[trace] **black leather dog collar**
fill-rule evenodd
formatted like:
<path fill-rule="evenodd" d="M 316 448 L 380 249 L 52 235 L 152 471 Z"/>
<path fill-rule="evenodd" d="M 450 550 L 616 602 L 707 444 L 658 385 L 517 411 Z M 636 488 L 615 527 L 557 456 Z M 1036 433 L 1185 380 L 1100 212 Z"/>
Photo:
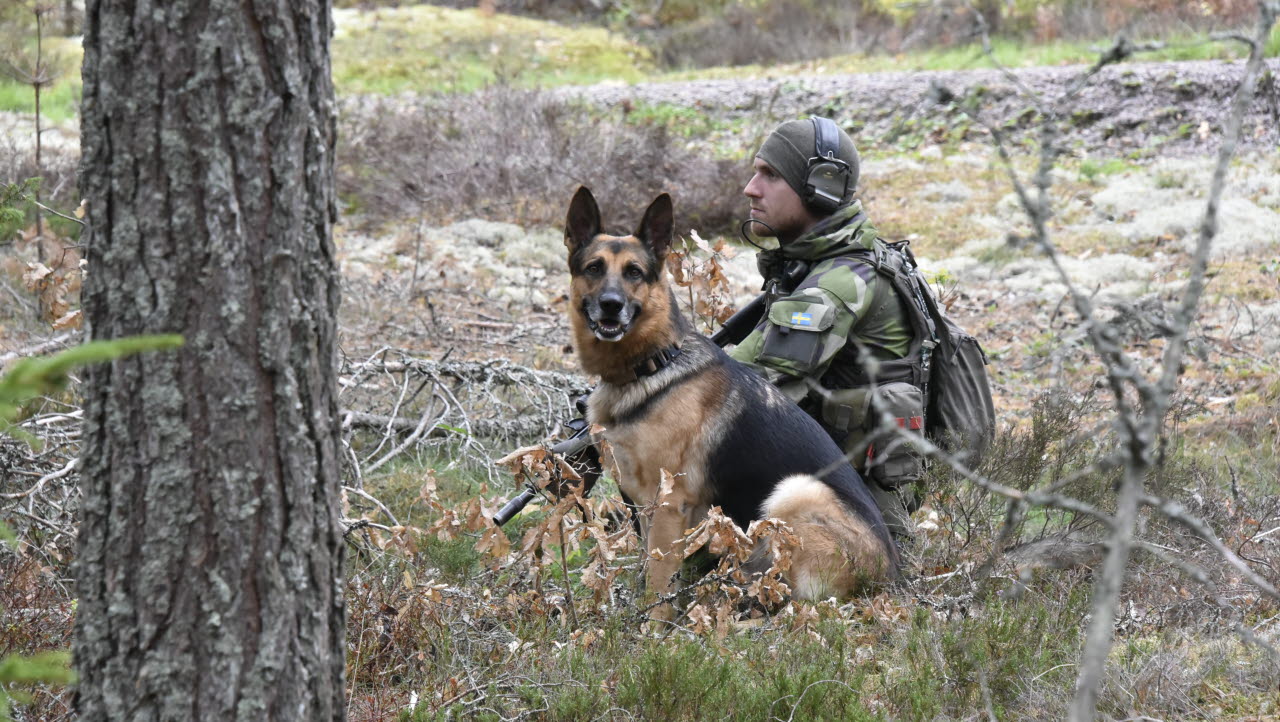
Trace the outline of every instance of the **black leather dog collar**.
<path fill-rule="evenodd" d="M 643 360 L 632 369 L 638 379 L 655 374 L 664 368 L 681 355 L 682 351 L 679 345 L 674 345 L 660 350 Z"/>

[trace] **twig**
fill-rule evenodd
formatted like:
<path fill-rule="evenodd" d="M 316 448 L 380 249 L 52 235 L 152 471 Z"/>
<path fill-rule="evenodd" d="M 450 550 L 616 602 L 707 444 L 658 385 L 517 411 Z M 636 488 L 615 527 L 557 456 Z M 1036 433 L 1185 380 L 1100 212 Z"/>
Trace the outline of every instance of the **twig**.
<path fill-rule="evenodd" d="M 75 536 L 74 527 L 65 527 L 20 509 L 12 509 L 11 512 L 41 525 L 62 535 L 71 536 Z"/>
<path fill-rule="evenodd" d="M 43 354 L 55 349 L 66 346 L 71 339 L 81 332 L 74 331 L 62 333 L 36 345 L 23 349 L 0 354 L 0 365 L 10 361 L 25 357 Z"/>
<path fill-rule="evenodd" d="M 1185 511 L 1181 504 L 1149 495 L 1143 495 L 1140 499 L 1141 503 L 1154 509 L 1165 517 L 1182 525 L 1213 548 L 1229 564 L 1238 570 L 1256 586 L 1274 599 L 1280 600 L 1280 592 L 1268 581 L 1256 572 L 1232 550 L 1223 543 L 1205 522 Z"/>
<path fill-rule="evenodd" d="M 807 685 L 798 697 L 792 706 L 786 722 L 791 722 L 795 717 L 796 712 L 805 697 L 810 690 L 819 685 L 828 684 L 837 684 L 845 687 L 856 695 L 860 692 L 841 680 L 827 679 L 816 681 Z M 770 707 L 770 720 L 777 720 L 781 718 L 773 716 L 772 709 L 777 703 L 795 695 L 788 695 L 774 700 Z"/>
<path fill-rule="evenodd" d="M 46 212 L 64 219 L 78 224 L 82 226 L 86 225 L 84 221 L 78 218 L 66 215 L 51 208 L 37 201 L 32 200 L 33 204 L 42 210 Z"/>
<path fill-rule="evenodd" d="M 1029 682 L 1034 682 L 1048 674 L 1059 669 L 1078 666 L 1073 663 L 1065 663 L 1063 664 L 1056 665 L 1033 677 Z"/>
<path fill-rule="evenodd" d="M 4 280 L 0 278 L 0 288 L 2 288 L 20 305 L 29 311 L 34 311 L 37 305 L 23 297 L 16 291 Z M 6 362 L 12 354 L 7 353 L 0 358 L 0 363 Z M 14 354 L 13 358 L 18 357 Z"/>
<path fill-rule="evenodd" d="M 1123 416 L 1119 420 L 1126 428 L 1130 455 L 1122 480 L 1110 548 L 1096 581 L 1093 610 L 1069 716 L 1073 722 L 1088 722 L 1094 718 L 1099 690 L 1114 637 L 1113 629 L 1125 567 L 1128 560 L 1139 502 L 1165 509 L 1162 513 L 1185 524 L 1213 546 L 1228 561 L 1274 598 L 1278 595 L 1272 586 L 1255 573 L 1203 525 L 1192 524 L 1179 506 L 1170 502 L 1162 504 L 1143 494 L 1143 483 L 1179 374 L 1187 335 L 1204 286 L 1204 276 L 1212 240 L 1217 230 L 1217 210 L 1228 164 L 1235 149 L 1244 113 L 1254 92 L 1255 78 L 1262 61 L 1262 48 L 1274 24 L 1280 3 L 1266 0 L 1259 5 L 1260 17 L 1257 36 L 1251 43 L 1250 57 L 1237 93 L 1214 174 L 1214 179 L 1194 258 L 1190 281 L 1164 354 L 1163 374 L 1158 385 L 1138 385 L 1145 405 L 1142 418 Z"/>
<path fill-rule="evenodd" d="M 423 434 L 431 418 L 431 414 L 434 409 L 430 406 L 423 414 L 416 428 L 402 443 L 390 451 L 377 461 L 368 466 L 364 471 L 366 474 L 374 471 L 398 455 L 418 440 Z M 428 433 L 438 427 L 442 416 L 437 416 Z"/>
<path fill-rule="evenodd" d="M 363 498 L 372 503 L 380 509 L 392 523 L 392 526 L 400 526 L 400 524 L 392 512 L 380 501 L 363 490 L 356 488 L 344 485 L 343 489 L 349 493 L 355 494 Z"/>
<path fill-rule="evenodd" d="M 406 374 L 401 385 L 400 393 L 388 417 L 387 426 L 382 437 L 377 445 L 373 450 L 366 455 L 366 458 L 375 458 L 378 453 L 391 438 L 392 423 L 396 418 L 409 388 L 409 379 Z M 431 408 L 430 405 L 424 415 L 430 412 Z"/>
<path fill-rule="evenodd" d="M 572 583 L 567 562 L 565 529 L 563 515 L 560 515 L 557 520 L 560 545 L 559 545 L 561 565 L 564 576 L 566 598 L 569 609 L 571 623 L 574 629 L 579 628 L 572 588 Z"/>
<path fill-rule="evenodd" d="M 1263 532 L 1251 538 L 1249 541 L 1254 542 L 1258 542 L 1276 532 L 1280 530 L 1280 525 L 1265 532 Z"/>
<path fill-rule="evenodd" d="M 63 467 L 57 471 L 43 476 L 39 479 L 28 489 L 24 492 L 0 494 L 0 499 L 8 499 L 13 500 L 27 498 L 39 492 L 47 482 L 63 478 L 79 467 L 79 458 L 73 458 Z"/>

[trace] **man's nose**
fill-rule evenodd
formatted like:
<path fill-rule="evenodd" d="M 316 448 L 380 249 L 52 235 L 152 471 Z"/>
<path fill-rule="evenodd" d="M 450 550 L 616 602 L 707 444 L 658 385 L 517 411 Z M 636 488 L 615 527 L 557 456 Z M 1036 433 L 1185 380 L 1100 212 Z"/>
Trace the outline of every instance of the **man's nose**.
<path fill-rule="evenodd" d="M 760 175 L 757 174 L 752 176 L 752 177 L 743 189 L 743 194 L 752 198 L 757 198 L 761 196 L 757 187 L 757 182 Z"/>

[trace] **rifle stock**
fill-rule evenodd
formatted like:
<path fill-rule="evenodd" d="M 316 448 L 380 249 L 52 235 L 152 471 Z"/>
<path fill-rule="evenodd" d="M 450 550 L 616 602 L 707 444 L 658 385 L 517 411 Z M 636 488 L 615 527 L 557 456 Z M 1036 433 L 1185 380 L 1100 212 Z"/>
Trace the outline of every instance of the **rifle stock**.
<path fill-rule="evenodd" d="M 732 344 L 738 344 L 749 335 L 758 323 L 764 312 L 767 294 L 760 294 L 755 299 L 738 311 L 725 321 L 721 328 L 709 337 L 712 342 L 721 347 Z"/>

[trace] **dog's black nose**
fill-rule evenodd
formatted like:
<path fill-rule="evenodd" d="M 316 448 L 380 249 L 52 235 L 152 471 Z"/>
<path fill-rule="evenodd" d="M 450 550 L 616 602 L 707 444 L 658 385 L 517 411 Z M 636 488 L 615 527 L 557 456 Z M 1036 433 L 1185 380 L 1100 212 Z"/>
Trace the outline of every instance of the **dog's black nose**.
<path fill-rule="evenodd" d="M 625 303 L 625 299 L 621 294 L 607 293 L 601 295 L 598 300 L 601 311 L 610 316 L 616 316 L 620 314 L 624 307 Z"/>

